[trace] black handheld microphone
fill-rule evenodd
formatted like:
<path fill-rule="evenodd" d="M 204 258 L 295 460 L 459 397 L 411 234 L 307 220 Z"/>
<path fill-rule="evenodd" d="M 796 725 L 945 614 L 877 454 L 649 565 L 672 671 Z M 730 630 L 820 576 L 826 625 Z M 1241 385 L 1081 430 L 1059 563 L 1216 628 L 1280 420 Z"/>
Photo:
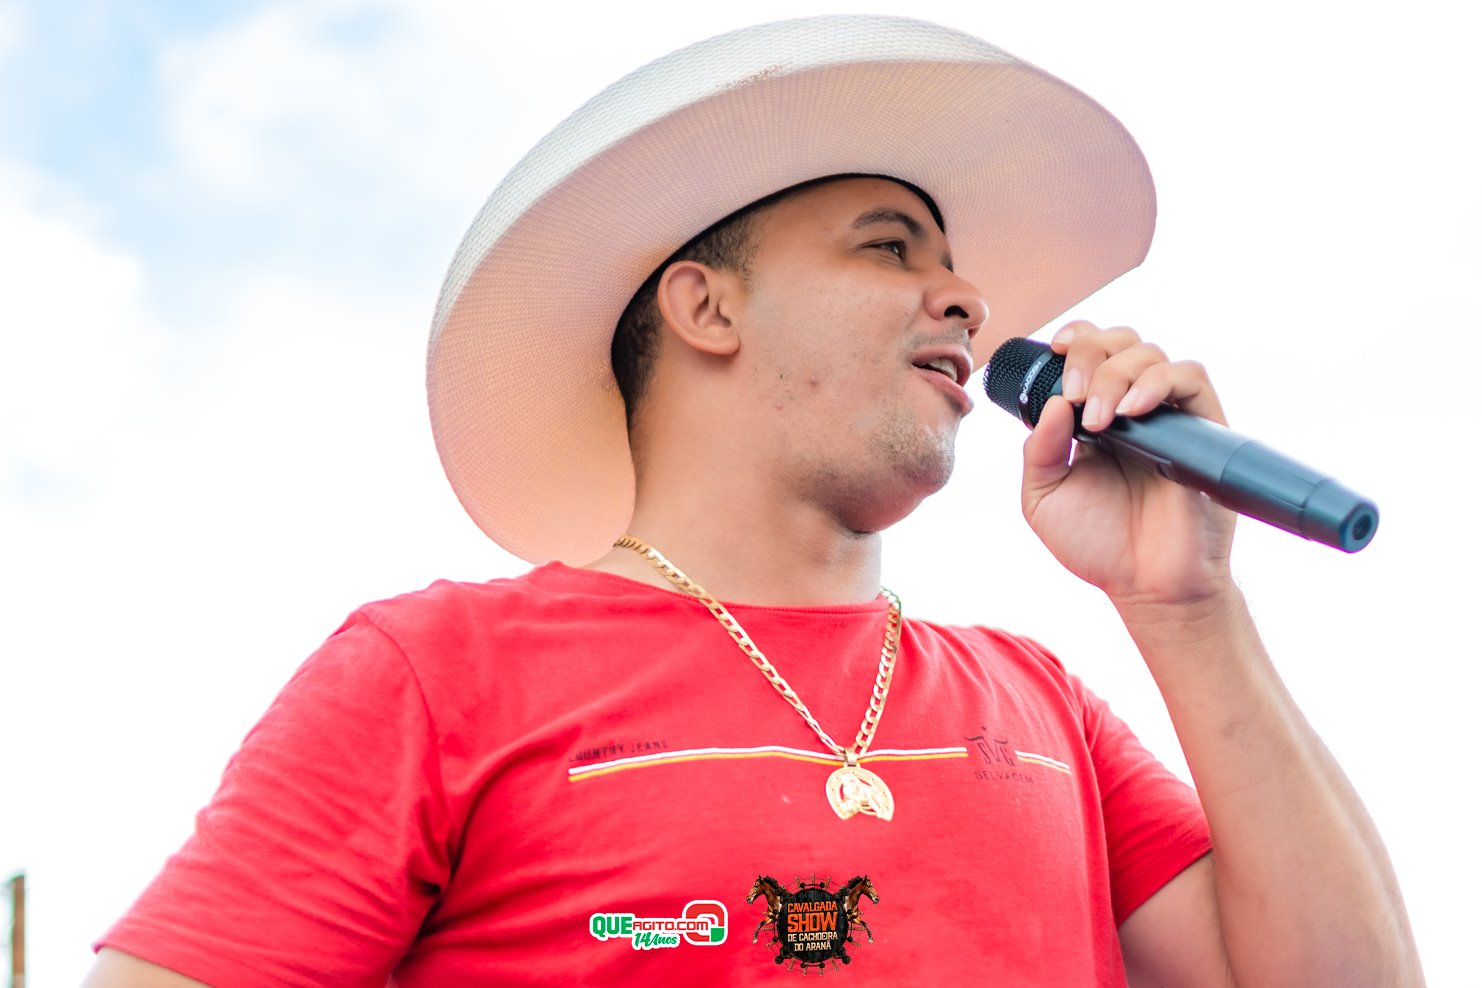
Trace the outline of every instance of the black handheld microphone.
<path fill-rule="evenodd" d="M 1080 428 L 1081 407 L 1076 407 L 1076 438 L 1112 455 L 1124 463 L 1133 463 L 1204 493 L 1230 509 L 1295 534 L 1353 553 L 1367 546 L 1378 526 L 1378 511 L 1374 503 L 1308 467 L 1212 421 L 1163 405 L 1137 417 L 1118 416 L 1100 433 Z M 1050 396 L 1061 394 L 1064 357 L 1053 353 L 1047 344 L 1016 337 L 1003 343 L 992 356 L 983 377 L 989 399 L 1033 428 Z"/>

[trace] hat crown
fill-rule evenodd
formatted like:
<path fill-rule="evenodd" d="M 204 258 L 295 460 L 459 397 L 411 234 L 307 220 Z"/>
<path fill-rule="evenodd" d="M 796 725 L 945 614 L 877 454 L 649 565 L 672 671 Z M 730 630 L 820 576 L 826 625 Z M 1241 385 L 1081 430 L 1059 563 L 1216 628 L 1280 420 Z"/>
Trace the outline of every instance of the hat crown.
<path fill-rule="evenodd" d="M 449 310 L 489 246 L 534 202 L 562 182 L 568 169 L 685 106 L 737 88 L 787 74 L 840 64 L 901 61 L 1018 61 L 1013 56 L 972 35 L 916 19 L 873 15 L 825 15 L 757 25 L 703 40 L 638 67 L 579 106 L 520 160 L 490 195 L 457 250 L 441 289 L 431 329 L 435 341 Z"/>

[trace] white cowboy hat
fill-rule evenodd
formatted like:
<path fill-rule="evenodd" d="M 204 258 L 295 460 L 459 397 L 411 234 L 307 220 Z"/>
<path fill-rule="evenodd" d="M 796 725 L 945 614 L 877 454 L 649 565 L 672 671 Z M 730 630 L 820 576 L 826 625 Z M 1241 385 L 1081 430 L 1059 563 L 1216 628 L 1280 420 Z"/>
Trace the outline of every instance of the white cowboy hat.
<path fill-rule="evenodd" d="M 783 188 L 833 174 L 877 174 L 903 179 L 930 194 L 945 217 L 957 271 L 985 293 L 991 315 L 974 342 L 979 366 L 1005 338 L 1029 334 L 1144 259 L 1155 222 L 1154 190 L 1144 157 L 1122 125 L 1090 98 L 1059 80 L 970 35 L 925 22 L 878 16 L 828 16 L 772 23 L 714 37 L 659 59 L 608 87 L 565 120 L 520 161 L 490 196 L 453 258 L 433 320 L 428 361 L 429 402 L 435 439 L 448 479 L 473 520 L 501 546 L 531 562 L 585 563 L 605 553 L 632 516 L 634 482 L 622 401 L 609 363 L 613 329 L 632 295 L 655 268 L 696 234 L 739 208 Z"/>

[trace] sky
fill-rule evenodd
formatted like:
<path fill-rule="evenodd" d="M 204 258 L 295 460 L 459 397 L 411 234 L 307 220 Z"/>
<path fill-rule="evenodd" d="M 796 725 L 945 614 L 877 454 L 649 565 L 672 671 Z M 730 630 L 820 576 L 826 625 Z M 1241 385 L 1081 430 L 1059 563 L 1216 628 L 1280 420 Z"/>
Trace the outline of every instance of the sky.
<path fill-rule="evenodd" d="M 1147 261 L 1067 315 L 1132 326 L 1176 357 L 1207 365 L 1234 426 L 1372 496 L 1383 519 L 1372 545 L 1353 556 L 1242 521 L 1234 569 L 1284 680 L 1365 801 L 1394 860 L 1431 984 L 1480 984 L 1469 944 L 1482 919 L 1471 785 L 1479 649 L 1472 629 L 1482 528 L 1471 523 L 1482 240 L 1476 12 L 1462 3 L 1360 4 L 851 3 L 755 0 L 733 10 L 668 3 L 584 7 L 415 0 L 174 3 L 0 1 L 0 877 L 27 872 L 29 988 L 77 984 L 90 963 L 89 948 L 184 840 L 232 752 L 293 671 L 356 605 L 448 579 L 484 580 L 526 568 L 481 535 L 458 506 L 435 458 L 422 390 L 426 335 L 446 263 L 487 194 L 527 149 L 585 99 L 638 65 L 700 38 L 767 19 L 826 12 L 906 13 L 973 32 L 1082 88 L 1119 117 L 1142 145 L 1159 188 L 1159 226 Z M 1057 567 L 1021 521 L 1016 494 L 1022 427 L 981 400 L 960 433 L 957 477 L 886 538 L 885 578 L 914 616 L 1000 626 L 1035 636 L 1060 655 L 1177 771 L 1187 772 L 1155 686 L 1106 601 Z"/>

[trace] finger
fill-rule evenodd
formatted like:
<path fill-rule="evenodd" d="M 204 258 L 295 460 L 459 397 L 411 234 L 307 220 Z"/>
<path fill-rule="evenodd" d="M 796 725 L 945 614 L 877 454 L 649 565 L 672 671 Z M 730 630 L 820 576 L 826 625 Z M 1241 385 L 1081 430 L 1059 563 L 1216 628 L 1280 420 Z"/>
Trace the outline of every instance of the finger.
<path fill-rule="evenodd" d="M 1167 355 L 1157 346 L 1149 343 L 1139 342 L 1106 357 L 1095 366 L 1087 385 L 1081 425 L 1093 431 L 1103 428 L 1112 420 L 1116 409 L 1121 407 L 1136 381 L 1154 367 L 1168 364 Z"/>
<path fill-rule="evenodd" d="M 1039 421 L 1024 445 L 1024 471 L 1022 495 L 1024 511 L 1028 515 L 1032 514 L 1033 507 L 1062 481 L 1069 472 L 1074 423 L 1074 415 L 1070 404 L 1062 396 L 1051 397 L 1042 410 Z"/>
<path fill-rule="evenodd" d="M 1172 404 L 1184 411 L 1223 424 L 1227 422 L 1221 403 L 1204 366 L 1195 360 L 1154 364 L 1146 367 L 1132 382 L 1115 410 L 1115 414 L 1135 416 L 1146 413 L 1164 402 Z"/>
<path fill-rule="evenodd" d="M 1170 362 L 1164 352 L 1153 344 L 1144 343 L 1135 331 L 1125 326 L 1102 329 L 1087 321 L 1081 319 L 1064 325 L 1051 342 L 1051 349 L 1066 356 L 1061 392 L 1074 403 L 1084 403 L 1082 425 L 1093 432 L 1104 428 L 1119 414 L 1140 415 L 1166 401 L 1190 413 L 1224 424 L 1227 420 L 1204 366 L 1194 361 Z"/>
<path fill-rule="evenodd" d="M 1051 348 L 1053 352 L 1066 357 L 1065 365 L 1062 370 L 1062 392 L 1069 400 L 1078 402 L 1084 399 L 1084 383 L 1088 372 L 1082 365 L 1087 361 L 1072 362 L 1068 356 L 1071 346 L 1078 338 L 1101 331 L 1099 327 L 1085 320 L 1078 320 L 1067 324 L 1060 329 L 1051 340 Z"/>
<path fill-rule="evenodd" d="M 1141 339 L 1134 330 L 1124 326 L 1102 329 L 1087 321 L 1077 321 L 1068 324 L 1059 331 L 1051 342 L 1051 349 L 1066 356 L 1062 382 L 1062 391 L 1069 400 L 1077 404 L 1087 399 L 1089 381 L 1097 367 L 1110 356 L 1137 345 Z"/>
<path fill-rule="evenodd" d="M 1058 330 L 1051 340 L 1050 345 L 1053 351 L 1062 355 L 1066 353 L 1071 342 L 1079 336 L 1089 333 L 1101 332 L 1099 327 L 1087 320 L 1075 320 L 1066 324 Z"/>

